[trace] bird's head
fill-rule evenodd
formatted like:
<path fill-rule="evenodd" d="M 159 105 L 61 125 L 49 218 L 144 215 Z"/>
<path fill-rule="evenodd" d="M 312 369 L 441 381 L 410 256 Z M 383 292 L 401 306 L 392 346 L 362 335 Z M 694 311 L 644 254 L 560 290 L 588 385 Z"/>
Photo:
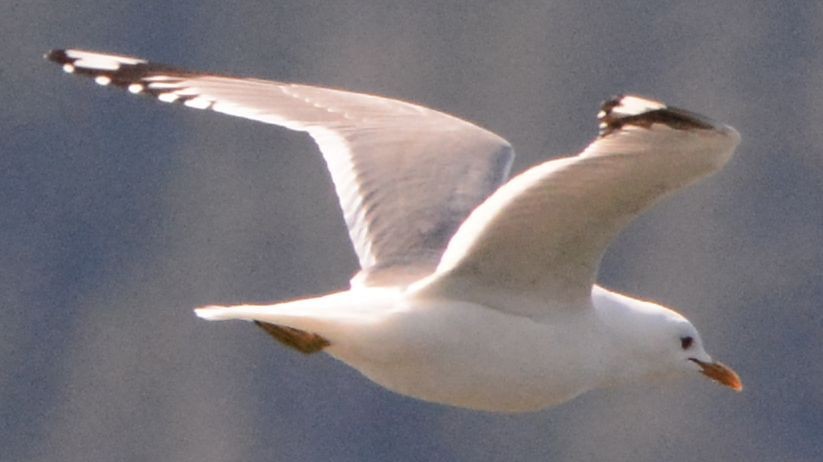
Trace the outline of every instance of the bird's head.
<path fill-rule="evenodd" d="M 674 318 L 664 331 L 667 337 L 664 341 L 671 365 L 677 370 L 682 370 L 690 373 L 698 372 L 716 382 L 739 392 L 744 388 L 737 373 L 729 367 L 719 362 L 714 361 L 710 355 L 705 351 L 701 337 L 692 323 L 676 313 L 672 312 L 675 316 L 671 316 Z"/>
<path fill-rule="evenodd" d="M 700 334 L 690 321 L 675 311 L 652 302 L 640 300 L 603 290 L 601 294 L 594 297 L 595 305 L 602 316 L 615 334 L 615 341 L 622 345 L 628 345 L 625 349 L 617 347 L 616 351 L 625 350 L 626 356 L 616 358 L 615 366 L 627 369 L 642 377 L 669 376 L 698 373 L 736 391 L 741 391 L 743 387 L 741 380 L 735 371 L 723 364 L 715 361 L 705 350 Z"/>
<path fill-rule="evenodd" d="M 659 335 L 655 336 L 661 352 L 665 359 L 664 367 L 669 366 L 674 373 L 683 372 L 690 374 L 698 372 L 720 384 L 728 387 L 735 391 L 743 391 L 743 384 L 736 372 L 724 364 L 713 360 L 706 351 L 699 333 L 692 323 L 678 313 L 661 306 L 663 310 L 659 324 L 661 328 Z"/>

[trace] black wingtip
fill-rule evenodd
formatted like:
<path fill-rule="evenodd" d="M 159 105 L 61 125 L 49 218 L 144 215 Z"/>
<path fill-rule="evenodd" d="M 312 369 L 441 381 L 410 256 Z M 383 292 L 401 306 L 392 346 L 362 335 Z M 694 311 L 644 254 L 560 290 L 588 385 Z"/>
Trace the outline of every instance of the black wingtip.
<path fill-rule="evenodd" d="M 43 55 L 46 59 L 60 65 L 64 72 L 91 79 L 97 84 L 125 89 L 132 93 L 147 96 L 153 96 L 165 102 L 173 102 L 183 104 L 198 97 L 192 94 L 178 94 L 174 91 L 179 89 L 175 84 L 179 83 L 188 76 L 197 75 L 207 75 L 200 73 L 196 74 L 162 65 L 149 62 L 132 56 L 76 49 L 54 49 Z M 201 104 L 199 108 L 204 109 L 208 107 Z M 154 80 L 146 80 L 154 77 Z"/>
<path fill-rule="evenodd" d="M 600 107 L 601 113 L 599 116 L 601 119 L 606 115 L 610 114 L 613 109 L 621 104 L 621 102 L 625 96 L 624 94 L 617 94 L 612 96 L 603 102 Z"/>
<path fill-rule="evenodd" d="M 632 95 L 625 95 L 621 94 L 613 97 L 602 103 L 598 118 L 601 137 L 606 136 L 628 125 L 650 128 L 654 124 L 662 124 L 674 129 L 688 130 L 699 129 L 711 129 L 716 128 L 716 124 L 703 116 L 677 108 L 671 107 L 660 101 L 648 98 Z"/>
<path fill-rule="evenodd" d="M 53 49 L 43 55 L 44 58 L 50 61 L 60 64 L 66 64 L 69 60 L 65 49 Z"/>

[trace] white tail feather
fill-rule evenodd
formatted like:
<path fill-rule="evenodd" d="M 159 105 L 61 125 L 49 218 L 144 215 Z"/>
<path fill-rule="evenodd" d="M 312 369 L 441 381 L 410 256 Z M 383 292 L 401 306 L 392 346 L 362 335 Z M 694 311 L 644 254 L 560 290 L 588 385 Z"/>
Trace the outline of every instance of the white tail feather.
<path fill-rule="evenodd" d="M 195 314 L 199 317 L 206 320 L 213 321 L 236 319 L 245 319 L 244 317 L 239 315 L 237 307 L 212 306 L 208 306 L 194 309 Z"/>
<path fill-rule="evenodd" d="M 234 319 L 250 321 L 258 321 L 301 330 L 318 334 L 332 341 L 340 335 L 346 335 L 360 326 L 372 324 L 391 314 L 400 292 L 394 289 L 367 288 L 355 291 L 342 292 L 319 297 L 268 305 L 207 306 L 193 310 L 198 317 L 211 321 L 230 320 Z"/>

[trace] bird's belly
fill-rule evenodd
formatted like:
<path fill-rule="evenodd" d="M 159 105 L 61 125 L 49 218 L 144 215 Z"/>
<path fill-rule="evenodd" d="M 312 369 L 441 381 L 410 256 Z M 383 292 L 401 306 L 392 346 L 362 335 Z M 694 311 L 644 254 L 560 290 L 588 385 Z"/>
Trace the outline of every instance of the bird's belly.
<path fill-rule="evenodd" d="M 526 412 L 539 410 L 571 399 L 588 389 L 588 381 L 576 352 L 552 347 L 567 344 L 563 333 L 527 318 L 510 315 L 471 304 L 450 304 L 396 314 L 376 328 L 365 331 L 353 342 L 340 342 L 325 351 L 352 366 L 375 382 L 393 391 L 424 400 L 479 410 L 503 412 Z M 573 374 L 564 373 L 575 369 Z"/>

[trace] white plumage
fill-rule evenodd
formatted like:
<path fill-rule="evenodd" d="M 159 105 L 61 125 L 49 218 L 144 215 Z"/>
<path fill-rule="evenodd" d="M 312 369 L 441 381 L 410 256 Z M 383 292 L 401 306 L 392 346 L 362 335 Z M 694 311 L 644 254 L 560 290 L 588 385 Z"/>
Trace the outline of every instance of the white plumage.
<path fill-rule="evenodd" d="M 209 320 L 240 319 L 256 321 L 280 341 L 308 352 L 323 350 L 391 390 L 426 400 L 487 411 L 524 412 L 556 405 L 594 388 L 697 371 L 736 390 L 743 388 L 734 371 L 710 359 L 695 328 L 680 314 L 659 305 L 618 294 L 594 285 L 600 259 L 610 241 L 628 222 L 663 197 L 720 169 L 729 160 L 740 138 L 733 129 L 657 101 L 635 96 L 619 96 L 604 103 L 599 114 L 600 136 L 577 156 L 547 161 L 505 182 L 514 152 L 503 138 L 470 123 L 421 106 L 380 97 L 301 85 L 188 72 L 125 56 L 75 50 L 54 50 L 47 56 L 69 72 L 161 100 L 308 132 L 318 144 L 329 169 L 361 268 L 349 291 L 273 305 L 199 308 L 196 315 Z"/>

